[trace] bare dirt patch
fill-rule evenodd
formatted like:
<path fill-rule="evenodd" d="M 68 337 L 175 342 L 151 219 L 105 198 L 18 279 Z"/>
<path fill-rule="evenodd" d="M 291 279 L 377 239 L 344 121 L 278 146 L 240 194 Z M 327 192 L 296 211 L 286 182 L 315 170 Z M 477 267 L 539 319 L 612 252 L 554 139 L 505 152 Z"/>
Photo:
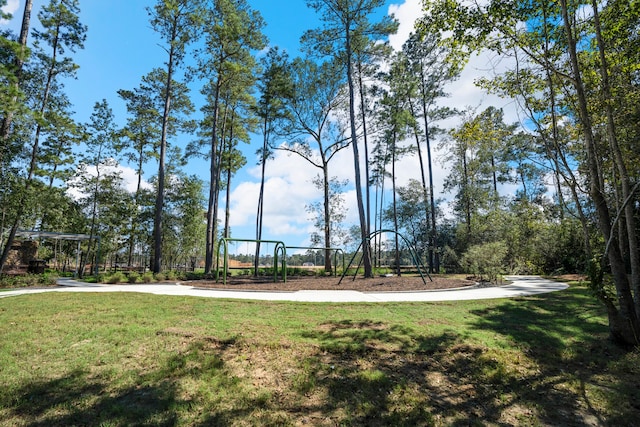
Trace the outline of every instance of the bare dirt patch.
<path fill-rule="evenodd" d="M 281 280 L 274 282 L 272 277 L 265 278 L 243 277 L 235 277 L 227 278 L 226 285 L 222 280 L 216 281 L 199 280 L 186 282 L 189 286 L 211 289 L 251 290 L 293 292 L 301 290 L 354 290 L 364 292 L 393 292 L 438 290 L 470 287 L 475 285 L 475 281 L 458 278 L 433 277 L 431 282 L 426 276 L 424 281 L 420 276 L 399 276 L 366 278 L 360 277 L 345 277 L 340 283 L 340 277 L 302 276 L 289 276 L 285 283 Z"/>

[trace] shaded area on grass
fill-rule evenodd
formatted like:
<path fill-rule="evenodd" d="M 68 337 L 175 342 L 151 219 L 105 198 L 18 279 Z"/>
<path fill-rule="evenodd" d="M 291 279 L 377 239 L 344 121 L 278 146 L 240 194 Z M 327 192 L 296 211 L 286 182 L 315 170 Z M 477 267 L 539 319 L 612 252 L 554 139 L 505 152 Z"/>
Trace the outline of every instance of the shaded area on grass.
<path fill-rule="evenodd" d="M 163 426 L 187 425 L 202 426 L 234 424 L 234 420 L 251 419 L 261 425 L 276 424 L 281 421 L 280 416 L 265 409 L 271 394 L 245 387 L 232 372 L 227 369 L 221 357 L 225 347 L 208 339 L 203 340 L 195 339 L 185 350 L 167 357 L 160 366 L 138 375 L 129 386 L 115 385 L 111 375 L 136 376 L 130 372 L 112 373 L 105 376 L 93 374 L 89 371 L 75 370 L 61 377 L 34 381 L 21 388 L 6 389 L 0 396 L 0 424 L 6 422 L 31 426 L 67 426 L 71 425 L 138 426 L 144 425 Z M 184 383 L 197 383 L 196 389 L 189 389 Z"/>
<path fill-rule="evenodd" d="M 318 368 L 312 372 L 314 388 L 326 390 L 327 399 L 321 412 L 331 412 L 341 408 L 351 415 L 350 421 L 357 425 L 426 425 L 437 424 L 466 425 L 480 422 L 506 426 L 516 424 L 633 426 L 640 417 L 640 370 L 637 353 L 626 353 L 607 340 L 607 329 L 600 317 L 594 317 L 601 309 L 584 288 L 574 288 L 567 292 L 504 302 L 472 312 L 471 331 L 449 331 L 437 336 L 423 335 L 417 330 L 386 325 L 376 322 L 332 322 L 305 336 L 319 342 Z M 482 345 L 474 335 L 473 329 L 496 334 L 499 341 L 507 339 L 503 349 Z"/>
<path fill-rule="evenodd" d="M 513 397 L 541 406 L 540 421 L 552 424 L 558 422 L 558 415 L 573 418 L 576 424 L 628 426 L 635 425 L 640 416 L 640 367 L 637 363 L 639 351 L 629 353 L 618 347 L 608 339 L 608 329 L 602 317 L 596 316 L 602 309 L 586 288 L 574 286 L 567 291 L 554 293 L 543 296 L 515 299 L 494 307 L 475 311 L 478 316 L 474 326 L 479 329 L 493 331 L 506 337 L 535 363 L 539 372 L 522 379 L 526 381 L 524 388 L 519 386 L 520 380 L 511 377 L 502 389 L 519 390 Z M 571 394 L 567 394 L 567 389 L 573 390 Z"/>
<path fill-rule="evenodd" d="M 14 396 L 14 402 L 1 401 L 2 408 L 11 407 L 9 419 L 30 420 L 25 424 L 32 427 L 41 426 L 98 425 L 136 425 L 151 424 L 159 426 L 168 426 L 175 425 L 176 413 L 171 410 L 177 404 L 175 388 L 168 382 L 161 382 L 155 385 L 140 385 L 112 390 L 108 383 L 91 377 L 87 372 L 73 371 L 63 377 L 39 381 L 26 385 L 23 389 L 9 390 Z"/>

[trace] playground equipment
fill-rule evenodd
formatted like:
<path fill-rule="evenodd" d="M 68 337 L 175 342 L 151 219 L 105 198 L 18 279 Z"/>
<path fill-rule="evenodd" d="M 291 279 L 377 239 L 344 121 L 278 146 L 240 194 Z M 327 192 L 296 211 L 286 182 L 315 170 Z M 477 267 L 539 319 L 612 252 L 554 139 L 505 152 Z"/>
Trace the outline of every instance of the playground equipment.
<path fill-rule="evenodd" d="M 274 272 L 274 282 L 277 282 L 278 272 L 278 255 L 282 254 L 281 268 L 282 272 L 282 280 L 286 283 L 286 247 L 283 241 L 266 240 L 246 239 L 225 238 L 221 238 L 216 251 L 216 265 L 215 272 L 216 282 L 219 280 L 220 270 L 219 264 L 220 260 L 220 251 L 223 246 L 223 283 L 225 286 L 228 273 L 228 243 L 231 242 L 264 243 L 270 243 L 275 244 L 274 251 L 274 266 L 273 264 Z"/>
<path fill-rule="evenodd" d="M 341 253 L 342 259 L 342 268 L 344 272 L 345 264 L 345 258 L 344 251 L 339 248 L 334 248 L 326 247 L 324 248 L 312 247 L 290 246 L 286 246 L 287 249 L 293 249 L 316 250 L 325 250 L 323 251 L 329 250 L 334 251 L 333 277 L 337 276 L 337 259 L 338 253 Z"/>
<path fill-rule="evenodd" d="M 433 280 L 424 267 L 414 248 L 402 234 L 394 230 L 387 229 L 383 229 L 370 233 L 368 237 L 360 243 L 357 249 L 354 253 L 346 269 L 344 269 L 341 277 L 339 283 L 340 284 L 346 275 L 348 268 L 350 268 L 354 261 L 357 254 L 361 249 L 366 241 L 367 245 L 369 246 L 372 239 L 382 233 L 393 233 L 400 237 L 404 242 L 406 244 L 413 261 L 424 283 L 426 284 L 426 280 L 420 267 L 425 270 L 425 273 L 431 282 Z M 354 281 L 360 267 L 361 267 L 362 260 L 360 260 L 353 278 Z"/>
<path fill-rule="evenodd" d="M 219 279 L 220 273 L 220 251 L 223 251 L 222 256 L 223 268 L 222 266 L 223 280 L 225 286 L 229 268 L 228 265 L 228 246 L 229 242 L 237 242 L 274 244 L 274 253 L 273 257 L 274 261 L 273 269 L 274 267 L 273 278 L 275 283 L 278 279 L 278 268 L 279 262 L 283 282 L 286 282 L 287 276 L 287 267 L 286 263 L 287 253 L 287 249 L 327 250 L 334 251 L 334 270 L 333 275 L 337 277 L 337 262 L 338 252 L 342 257 L 342 265 L 343 271 L 345 266 L 345 258 L 344 251 L 339 248 L 326 248 L 310 247 L 286 246 L 283 241 L 267 240 L 246 239 L 226 238 L 220 238 L 216 252 L 216 258 L 215 273 L 216 283 Z"/>

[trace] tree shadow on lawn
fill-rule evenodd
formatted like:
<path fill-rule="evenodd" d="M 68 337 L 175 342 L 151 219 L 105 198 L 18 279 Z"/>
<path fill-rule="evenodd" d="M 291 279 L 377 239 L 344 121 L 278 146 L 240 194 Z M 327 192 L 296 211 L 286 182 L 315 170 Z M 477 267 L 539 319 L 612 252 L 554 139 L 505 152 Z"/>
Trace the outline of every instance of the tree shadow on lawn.
<path fill-rule="evenodd" d="M 469 332 L 449 331 L 436 336 L 421 335 L 417 330 L 374 322 L 339 321 L 323 325 L 319 330 L 303 335 L 320 342 L 320 352 L 307 361 L 316 368 L 310 370 L 306 392 L 325 396 L 314 410 L 304 409 L 310 413 L 336 414 L 341 411 L 347 422 L 356 425 L 463 425 L 487 423 L 493 425 L 557 425 L 574 426 L 599 425 L 632 426 L 640 417 L 640 407 L 638 354 L 625 353 L 607 340 L 607 326 L 602 324 L 601 309 L 584 289 L 571 289 L 572 296 L 563 292 L 509 301 L 475 313 Z M 503 349 L 498 346 L 486 347 L 470 336 L 474 329 L 495 332 L 497 341 L 512 341 Z"/>
<path fill-rule="evenodd" d="M 33 427 L 48 426 L 122 426 L 229 425 L 235 419 L 243 420 L 250 419 L 253 411 L 265 405 L 265 397 L 248 395 L 236 378 L 227 370 L 221 357 L 230 343 L 213 342 L 209 337 L 198 337 L 189 343 L 188 348 L 167 358 L 155 369 L 149 369 L 142 373 L 127 386 L 113 385 L 108 371 L 102 378 L 85 370 L 75 370 L 59 378 L 32 382 L 20 389 L 0 394 L 0 424 L 5 422 Z M 185 390 L 184 383 L 195 382 L 203 379 L 209 382 L 208 392 L 214 395 L 224 389 L 224 395 L 235 394 L 239 399 L 233 407 L 215 407 L 220 399 L 203 397 L 202 390 Z M 124 376 L 130 375 L 136 372 L 126 372 Z"/>
<path fill-rule="evenodd" d="M 609 338 L 605 310 L 585 287 L 573 286 L 564 291 L 537 296 L 514 299 L 493 307 L 471 312 L 478 316 L 473 325 L 476 329 L 493 331 L 509 340 L 537 365 L 539 373 L 521 378 L 509 377 L 503 388 L 515 390 L 511 399 L 540 407 L 540 419 L 544 424 L 633 426 L 640 417 L 640 373 L 638 352 L 629 352 L 615 345 Z"/>
<path fill-rule="evenodd" d="M 10 420 L 20 420 L 15 423 L 32 427 L 41 426 L 97 425 L 144 425 L 170 426 L 175 425 L 175 416 L 170 409 L 177 404 L 176 391 L 170 382 L 155 385 L 135 386 L 112 390 L 108 383 L 91 378 L 87 372 L 74 371 L 63 377 L 31 383 L 22 389 L 14 391 L 16 401 L 12 403 Z M 7 402 L 2 402 L 2 406 L 7 407 Z"/>

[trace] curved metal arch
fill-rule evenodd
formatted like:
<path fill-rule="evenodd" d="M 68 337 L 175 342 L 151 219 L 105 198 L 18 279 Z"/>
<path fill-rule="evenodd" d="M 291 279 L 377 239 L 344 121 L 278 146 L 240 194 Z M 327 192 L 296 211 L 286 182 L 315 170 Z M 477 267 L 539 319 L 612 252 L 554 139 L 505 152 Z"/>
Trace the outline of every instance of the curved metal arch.
<path fill-rule="evenodd" d="M 425 274 L 426 274 L 430 281 L 433 281 L 432 277 L 428 273 L 421 262 L 414 247 L 410 243 L 402 234 L 394 230 L 388 229 L 381 229 L 383 230 L 378 230 L 371 233 L 369 235 L 366 239 L 367 244 L 370 244 L 372 238 L 377 236 L 383 233 L 393 233 L 401 237 L 409 249 L 411 256 L 420 276 L 426 285 L 426 281 L 424 275 L 420 267 L 425 270 Z M 363 247 L 365 240 L 360 242 L 360 243 L 357 249 L 351 259 L 346 269 L 344 270 L 339 283 L 340 284 L 346 275 L 347 270 L 352 265 L 358 251 Z M 359 264 L 353 279 L 354 281 L 358 270 L 361 264 Z"/>

